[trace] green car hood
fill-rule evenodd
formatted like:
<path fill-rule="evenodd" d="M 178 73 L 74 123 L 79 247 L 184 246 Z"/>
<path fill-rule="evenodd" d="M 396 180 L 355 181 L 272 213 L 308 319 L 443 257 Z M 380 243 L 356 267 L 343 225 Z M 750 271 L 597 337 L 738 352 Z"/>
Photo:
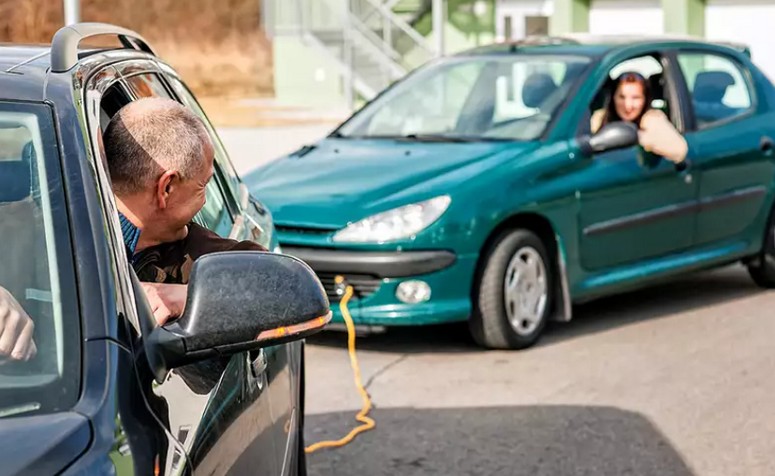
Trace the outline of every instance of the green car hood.
<path fill-rule="evenodd" d="M 277 225 L 330 229 L 338 229 L 373 214 L 443 194 L 453 194 L 461 183 L 471 184 L 471 180 L 484 180 L 488 172 L 504 161 L 536 148 L 536 143 L 492 142 L 420 142 L 389 140 L 326 139 L 311 147 L 307 147 L 273 162 L 248 174 L 244 179 L 251 193 L 269 207 Z"/>

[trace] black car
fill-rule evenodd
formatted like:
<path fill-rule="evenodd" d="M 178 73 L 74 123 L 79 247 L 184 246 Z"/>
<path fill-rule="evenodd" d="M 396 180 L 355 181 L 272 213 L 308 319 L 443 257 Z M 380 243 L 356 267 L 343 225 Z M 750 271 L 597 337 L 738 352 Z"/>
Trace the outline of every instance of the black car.
<path fill-rule="evenodd" d="M 324 328 L 330 317 L 329 303 L 319 280 L 304 262 L 279 253 L 270 212 L 247 192 L 205 114 L 176 72 L 160 60 L 138 34 L 112 25 L 85 23 L 59 29 L 49 47 L 0 45 L 0 286 L 10 292 L 34 321 L 37 355 L 29 361 L 0 360 L 0 474 L 304 474 L 303 427 L 303 337 Z M 127 103 L 147 95 L 172 98 L 191 108 L 206 123 L 216 147 L 215 174 L 207 189 L 207 205 L 194 220 L 224 237 L 256 240 L 270 252 L 232 252 L 208 254 L 194 264 L 184 316 L 162 327 L 157 326 L 126 254 L 100 137 L 112 115 Z M 82 39 L 100 35 L 119 40 L 114 48 L 82 48 Z"/>

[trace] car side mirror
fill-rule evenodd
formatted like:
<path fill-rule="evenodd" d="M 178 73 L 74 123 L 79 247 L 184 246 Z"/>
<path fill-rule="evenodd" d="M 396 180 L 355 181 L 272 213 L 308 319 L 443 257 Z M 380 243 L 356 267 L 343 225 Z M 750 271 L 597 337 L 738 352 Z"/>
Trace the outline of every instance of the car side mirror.
<path fill-rule="evenodd" d="M 598 132 L 591 136 L 585 135 L 579 139 L 579 145 L 583 153 L 586 155 L 630 147 L 638 144 L 639 139 L 637 126 L 633 123 L 622 121 L 618 121 L 604 125 Z"/>
<path fill-rule="evenodd" d="M 286 255 L 253 251 L 211 253 L 203 256 L 194 263 L 190 277 L 184 313 L 180 318 L 163 326 L 153 326 L 149 332 L 144 331 L 144 345 L 149 364 L 158 382 L 162 382 L 169 370 L 216 356 L 224 356 L 301 339 L 322 330 L 331 318 L 328 298 L 321 283 L 313 271 L 302 261 Z"/>

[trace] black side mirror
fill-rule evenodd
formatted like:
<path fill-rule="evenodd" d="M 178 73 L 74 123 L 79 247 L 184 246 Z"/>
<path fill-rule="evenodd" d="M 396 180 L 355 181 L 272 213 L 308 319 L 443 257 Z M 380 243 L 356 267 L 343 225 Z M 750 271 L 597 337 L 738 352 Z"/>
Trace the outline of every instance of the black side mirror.
<path fill-rule="evenodd" d="M 638 144 L 638 130 L 634 123 L 622 121 L 618 121 L 603 126 L 598 132 L 591 136 L 584 136 L 579 139 L 579 145 L 582 151 L 586 155 L 630 147 Z"/>
<path fill-rule="evenodd" d="M 244 251 L 211 253 L 198 259 L 192 268 L 184 314 L 176 320 L 162 327 L 154 327 L 144 332 L 144 344 L 149 363 L 158 382 L 162 382 L 169 370 L 215 356 L 224 356 L 300 339 L 322 330 L 331 318 L 328 298 L 322 285 L 312 270 L 302 261 L 289 256 L 265 252 Z"/>

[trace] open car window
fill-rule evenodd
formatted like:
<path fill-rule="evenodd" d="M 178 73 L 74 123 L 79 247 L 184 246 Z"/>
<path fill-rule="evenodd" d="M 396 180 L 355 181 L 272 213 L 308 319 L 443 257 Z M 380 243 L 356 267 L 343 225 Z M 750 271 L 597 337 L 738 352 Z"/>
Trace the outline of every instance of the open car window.
<path fill-rule="evenodd" d="M 613 92 L 618 77 L 626 72 L 637 73 L 646 78 L 651 94 L 650 108 L 661 110 L 678 128 L 679 124 L 678 117 L 679 104 L 671 102 L 671 90 L 672 84 L 665 73 L 661 56 L 654 54 L 647 54 L 622 61 L 609 70 L 602 86 L 598 91 L 589 107 L 587 116 L 583 119 L 580 128 L 582 132 L 588 133 L 590 120 L 595 112 L 605 108 Z"/>
<path fill-rule="evenodd" d="M 167 89 L 162 79 L 157 73 L 147 73 L 135 74 L 115 83 L 103 96 L 101 107 L 101 116 L 109 118 L 123 106 L 136 99 L 150 97 L 161 97 L 175 100 Z M 224 174 L 219 163 L 215 163 L 215 176 L 208 184 L 205 191 L 206 195 L 206 204 L 194 218 L 194 222 L 211 230 L 222 236 L 228 236 L 233 226 L 234 222 L 221 185 Z M 206 123 L 206 127 L 210 126 Z"/>

